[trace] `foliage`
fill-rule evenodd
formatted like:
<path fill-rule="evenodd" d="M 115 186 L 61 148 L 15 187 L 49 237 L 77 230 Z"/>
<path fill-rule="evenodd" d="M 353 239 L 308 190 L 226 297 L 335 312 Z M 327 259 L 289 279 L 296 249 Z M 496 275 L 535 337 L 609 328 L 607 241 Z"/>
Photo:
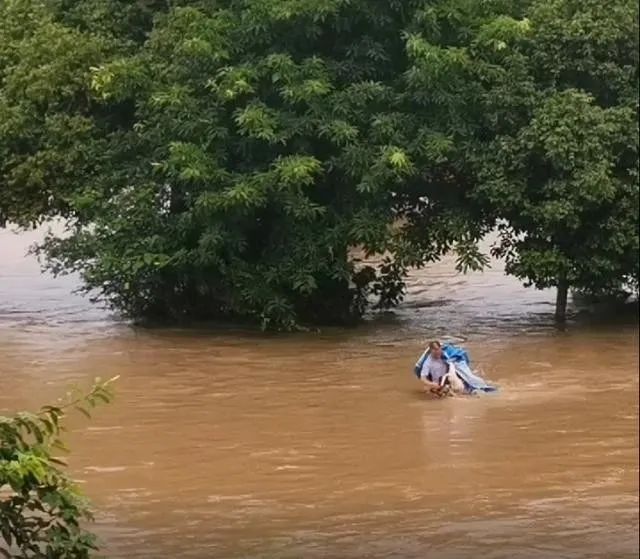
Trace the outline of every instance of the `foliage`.
<path fill-rule="evenodd" d="M 94 536 L 81 527 L 82 522 L 92 519 L 86 502 L 63 470 L 64 462 L 53 454 L 57 450 L 66 450 L 59 437 L 64 429 L 63 422 L 69 410 L 76 410 L 89 417 L 89 410 L 101 402 L 107 402 L 112 398 L 111 384 L 115 379 L 104 382 L 97 381 L 87 395 L 75 390 L 67 395 L 67 400 L 53 406 L 45 406 L 36 414 L 21 412 L 12 417 L 0 417 L 0 541 L 4 541 L 6 548 L 0 547 L 0 555 L 11 558 L 74 559 L 88 558 L 96 546 Z"/>
<path fill-rule="evenodd" d="M 70 220 L 65 236 L 51 235 L 40 250 L 53 272 L 80 271 L 87 289 L 130 316 L 159 319 L 238 318 L 260 322 L 264 327 L 291 328 L 301 322 L 347 322 L 362 315 L 372 299 L 377 307 L 393 306 L 403 298 L 406 271 L 455 250 L 460 270 L 480 269 L 488 263 L 475 244 L 500 219 L 503 224 L 496 253 L 507 258 L 507 271 L 539 287 L 558 285 L 607 290 L 637 276 L 637 5 L 630 0 L 606 2 L 566 0 L 392 0 L 384 3 L 361 0 L 200 0 L 125 2 L 118 0 L 6 1 L 0 8 L 0 216 L 27 227 L 57 214 Z M 387 258 L 382 266 L 365 265 L 353 257 L 355 248 Z"/>
<path fill-rule="evenodd" d="M 51 3 L 7 2 L 0 31 L 10 62 L 0 61 L 0 111 L 9 115 L 0 137 L 4 161 L 0 177 L 4 191 L 0 206 L 6 218 L 27 226 L 55 213 L 71 220 L 66 237 L 51 236 L 42 249 L 53 272 L 81 271 L 87 287 L 130 316 L 158 318 L 249 318 L 268 326 L 290 328 L 300 321 L 346 322 L 361 315 L 373 295 L 381 306 L 393 305 L 403 296 L 403 275 L 409 266 L 420 265 L 455 247 L 472 266 L 483 265 L 468 248 L 483 231 L 482 220 L 472 218 L 463 205 L 471 184 L 451 127 L 465 127 L 455 110 L 458 100 L 449 98 L 453 82 L 423 83 L 431 60 L 437 60 L 439 76 L 457 72 L 456 87 L 469 98 L 460 67 L 468 63 L 461 52 L 425 46 L 408 31 L 424 17 L 432 28 L 447 26 L 448 13 L 423 9 L 424 2 L 367 2 L 363 0 L 179 2 L 166 11 L 158 1 L 148 36 L 125 25 L 126 2 L 95 1 Z M 349 255 L 354 247 L 390 256 L 390 264 L 381 269 L 361 268 Z M 25 18 L 34 24 L 23 28 L 16 23 Z"/>
<path fill-rule="evenodd" d="M 624 285 L 638 284 L 638 4 L 628 0 L 603 3 L 594 1 L 546 0 L 533 2 L 527 13 L 527 19 L 505 20 L 485 28 L 480 34 L 477 68 L 491 78 L 485 84 L 488 144 L 476 153 L 480 181 L 473 196 L 504 220 L 495 254 L 506 257 L 506 271 L 540 288 L 559 287 L 558 317 L 563 319 L 568 287 L 590 292 L 614 292 Z"/>

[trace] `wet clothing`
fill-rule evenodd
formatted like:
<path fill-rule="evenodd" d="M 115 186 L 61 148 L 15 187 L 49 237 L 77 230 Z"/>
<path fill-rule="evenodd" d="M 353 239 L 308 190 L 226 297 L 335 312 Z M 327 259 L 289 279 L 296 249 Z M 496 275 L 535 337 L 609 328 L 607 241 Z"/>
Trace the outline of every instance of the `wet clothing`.
<path fill-rule="evenodd" d="M 435 359 L 429 356 L 423 363 L 420 375 L 421 379 L 430 381 L 436 383 L 441 384 L 441 380 L 449 373 L 449 366 L 443 359 Z"/>

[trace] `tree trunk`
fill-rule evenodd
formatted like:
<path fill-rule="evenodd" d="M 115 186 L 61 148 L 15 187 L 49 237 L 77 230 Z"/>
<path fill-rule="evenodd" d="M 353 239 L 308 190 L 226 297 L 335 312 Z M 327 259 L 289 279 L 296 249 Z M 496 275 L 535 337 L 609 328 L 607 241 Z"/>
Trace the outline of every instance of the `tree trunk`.
<path fill-rule="evenodd" d="M 568 290 L 569 286 L 567 281 L 565 277 L 561 276 L 558 281 L 557 290 L 556 304 L 555 311 L 555 317 L 556 321 L 561 323 L 565 322 L 566 318 L 566 310 L 567 306 Z"/>

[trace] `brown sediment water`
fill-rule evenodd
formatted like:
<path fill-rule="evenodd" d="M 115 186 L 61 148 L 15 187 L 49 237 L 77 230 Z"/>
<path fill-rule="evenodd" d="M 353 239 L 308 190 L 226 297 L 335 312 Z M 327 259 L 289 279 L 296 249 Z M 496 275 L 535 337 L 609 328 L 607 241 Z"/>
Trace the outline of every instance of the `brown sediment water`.
<path fill-rule="evenodd" d="M 578 315 L 561 332 L 552 325 L 554 293 L 525 289 L 503 274 L 498 262 L 487 272 L 459 276 L 448 259 L 411 275 L 407 300 L 394 314 L 376 318 L 357 329 L 277 336 L 235 331 L 133 329 L 71 292 L 78 279 L 41 276 L 36 262 L 23 254 L 40 233 L 16 235 L 0 230 L 0 413 L 34 408 L 57 397 L 73 382 L 88 385 L 95 376 L 119 376 L 116 402 L 98 411 L 94 420 L 74 419 L 69 437 L 71 469 L 94 504 L 104 555 L 111 558 L 537 558 L 638 557 L 638 317 Z M 428 400 L 420 391 L 411 369 L 426 340 L 445 337 L 464 343 L 474 361 L 502 390 L 492 397 Z"/>

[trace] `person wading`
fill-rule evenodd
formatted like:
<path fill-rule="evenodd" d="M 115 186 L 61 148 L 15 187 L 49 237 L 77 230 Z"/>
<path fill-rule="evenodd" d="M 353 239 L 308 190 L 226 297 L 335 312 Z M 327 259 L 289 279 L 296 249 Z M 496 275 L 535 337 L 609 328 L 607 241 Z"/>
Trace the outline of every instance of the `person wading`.
<path fill-rule="evenodd" d="M 451 391 L 459 393 L 464 392 L 464 385 L 457 375 L 453 364 L 447 362 L 443 354 L 441 342 L 436 341 L 431 341 L 428 347 L 428 356 L 424 361 L 420 373 L 420 379 L 425 387 L 425 391 L 429 392 L 441 397 L 447 394 Z"/>

